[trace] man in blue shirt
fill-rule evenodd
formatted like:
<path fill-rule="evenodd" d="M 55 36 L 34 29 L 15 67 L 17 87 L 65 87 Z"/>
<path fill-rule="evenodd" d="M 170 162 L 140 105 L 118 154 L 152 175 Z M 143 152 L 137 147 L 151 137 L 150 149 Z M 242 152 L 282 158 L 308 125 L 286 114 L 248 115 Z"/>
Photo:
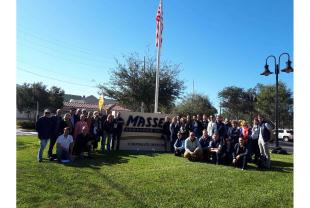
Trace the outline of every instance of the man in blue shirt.
<path fill-rule="evenodd" d="M 182 138 L 182 135 L 179 131 L 177 134 L 178 139 L 176 141 L 174 145 L 175 151 L 174 150 L 175 156 L 182 156 L 180 155 L 184 154 L 185 150 L 185 139 Z"/>

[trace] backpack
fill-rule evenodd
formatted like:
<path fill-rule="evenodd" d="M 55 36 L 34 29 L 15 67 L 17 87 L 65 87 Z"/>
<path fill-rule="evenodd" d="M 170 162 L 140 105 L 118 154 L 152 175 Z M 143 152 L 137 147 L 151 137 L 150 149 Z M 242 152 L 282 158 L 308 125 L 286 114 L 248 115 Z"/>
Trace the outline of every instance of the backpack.
<path fill-rule="evenodd" d="M 272 148 L 271 151 L 271 153 L 282 154 L 288 154 L 286 150 L 284 149 L 281 148 L 283 147 L 275 147 L 277 148 Z"/>
<path fill-rule="evenodd" d="M 259 160 L 257 166 L 258 164 L 258 168 L 265 168 L 266 166 L 266 159 L 267 161 L 266 156 L 262 155 L 261 156 Z"/>

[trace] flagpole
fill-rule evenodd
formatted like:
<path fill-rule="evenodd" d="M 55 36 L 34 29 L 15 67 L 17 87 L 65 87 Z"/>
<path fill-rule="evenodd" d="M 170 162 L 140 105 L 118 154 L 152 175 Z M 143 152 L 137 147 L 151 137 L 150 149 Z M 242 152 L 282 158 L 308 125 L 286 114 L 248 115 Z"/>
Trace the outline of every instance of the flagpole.
<path fill-rule="evenodd" d="M 161 11 L 159 23 L 158 41 L 157 60 L 157 64 L 156 79 L 155 98 L 155 106 L 154 113 L 158 113 L 158 103 L 159 87 L 159 76 L 160 60 L 161 44 L 161 30 L 162 24 L 161 26 L 162 11 L 163 3 L 162 5 L 162 0 L 161 1 Z"/>

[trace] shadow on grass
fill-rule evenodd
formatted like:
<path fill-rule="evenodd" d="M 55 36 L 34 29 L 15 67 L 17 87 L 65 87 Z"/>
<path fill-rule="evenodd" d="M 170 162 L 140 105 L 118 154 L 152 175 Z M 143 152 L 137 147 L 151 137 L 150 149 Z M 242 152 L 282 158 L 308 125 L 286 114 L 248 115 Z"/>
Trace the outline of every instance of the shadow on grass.
<path fill-rule="evenodd" d="M 76 158 L 75 162 L 63 163 L 62 164 L 66 166 L 81 168 L 86 168 L 99 169 L 103 166 L 112 166 L 117 164 L 121 164 L 129 162 L 130 159 L 135 159 L 139 154 L 131 152 L 120 151 L 116 151 L 102 152 L 96 149 L 96 153 L 92 153 L 92 159 L 88 159 L 86 156 L 83 160 Z M 87 153 L 84 154 L 87 155 Z"/>
<path fill-rule="evenodd" d="M 17 141 L 19 142 L 16 142 L 16 147 L 17 151 L 18 151 L 28 148 L 28 147 L 27 143 L 21 141 Z"/>

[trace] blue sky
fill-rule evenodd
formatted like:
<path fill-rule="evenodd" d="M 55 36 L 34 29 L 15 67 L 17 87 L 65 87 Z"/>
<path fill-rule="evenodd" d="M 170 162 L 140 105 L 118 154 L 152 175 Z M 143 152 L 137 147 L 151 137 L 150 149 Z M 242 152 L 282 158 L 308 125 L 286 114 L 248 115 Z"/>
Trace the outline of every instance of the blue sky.
<path fill-rule="evenodd" d="M 213 0 L 187 1 L 163 0 L 164 20 L 162 59 L 169 59 L 176 63 L 181 63 L 181 79 L 186 79 L 187 92 L 192 92 L 192 81 L 195 80 L 195 92 L 201 92 L 209 95 L 212 102 L 219 110 L 219 101 L 216 94 L 227 86 L 243 87 L 246 89 L 254 87 L 257 83 L 270 84 L 275 82 L 275 74 L 267 77 L 258 75 L 263 72 L 266 58 L 270 55 L 274 55 L 278 58 L 281 53 L 286 52 L 290 54 L 294 69 L 293 38 L 293 0 L 252 1 L 240 0 L 236 1 L 226 0 L 217 1 Z M 25 1 L 17 0 L 16 51 L 16 67 L 44 76 L 79 84 L 94 86 L 94 82 L 86 81 L 94 79 L 100 83 L 106 83 L 109 79 L 108 71 L 116 65 L 113 56 L 122 60 L 121 55 L 136 51 L 140 54 L 142 60 L 147 44 L 155 53 L 156 14 L 160 0 L 120 0 L 108 1 L 104 0 L 80 1 L 69 0 L 65 1 L 59 0 L 50 1 L 44 0 L 39 1 L 29 0 Z M 69 94 L 98 96 L 96 88 L 74 85 L 37 76 L 17 69 L 16 74 L 16 84 L 41 81 L 49 87 L 54 85 L 62 88 Z M 280 73 L 279 78 L 293 89 L 293 73 L 288 74 Z M 282 56 L 280 68 L 284 69 L 287 56 Z M 274 59 L 269 59 L 270 70 L 274 71 Z M 42 69 L 52 70 L 61 74 L 46 71 Z"/>

